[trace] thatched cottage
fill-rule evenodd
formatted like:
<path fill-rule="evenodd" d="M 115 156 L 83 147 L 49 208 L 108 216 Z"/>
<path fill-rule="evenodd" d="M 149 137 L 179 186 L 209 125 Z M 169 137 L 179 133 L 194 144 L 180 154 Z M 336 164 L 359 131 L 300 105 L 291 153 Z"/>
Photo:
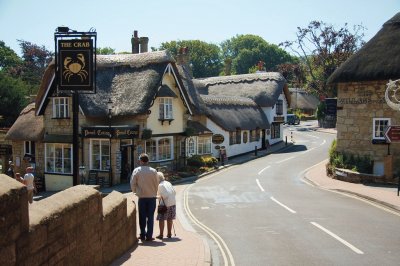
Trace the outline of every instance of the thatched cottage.
<path fill-rule="evenodd" d="M 289 88 L 290 93 L 291 97 L 291 101 L 290 108 L 293 110 L 300 110 L 302 114 L 306 114 L 311 116 L 315 115 L 318 105 L 320 102 L 318 98 L 314 95 L 300 88 Z"/>
<path fill-rule="evenodd" d="M 391 177 L 393 168 L 395 172 L 400 173 L 400 143 L 387 144 L 384 136 L 385 130 L 389 125 L 400 125 L 400 110 L 392 110 L 385 101 L 385 92 L 389 81 L 400 79 L 400 12 L 384 24 L 381 30 L 355 54 L 345 62 L 330 76 L 328 83 L 337 86 L 338 91 L 337 108 L 337 151 L 347 153 L 370 156 L 373 161 L 373 174 L 384 175 Z"/>
<path fill-rule="evenodd" d="M 188 157 L 195 155 L 219 157 L 220 147 L 224 146 L 229 156 L 254 151 L 255 145 L 259 148 L 265 147 L 268 140 L 272 144 L 282 139 L 281 126 L 289 99 L 285 79 L 277 73 L 233 76 L 220 83 L 230 88 L 230 95 L 218 95 L 212 92 L 202 96 L 198 89 L 214 90 L 215 86 L 211 80 L 193 80 L 188 67 L 187 54 L 178 54 L 177 63 L 167 51 L 159 51 L 136 54 L 97 55 L 96 92 L 91 94 L 79 94 L 79 150 L 80 180 L 74 177 L 73 156 L 72 98 L 70 92 L 58 91 L 54 77 L 54 63 L 49 65 L 45 73 L 35 102 L 27 107 L 7 134 L 7 138 L 13 142 L 13 156 L 21 161 L 35 166 L 36 176 L 44 177 L 47 190 L 61 190 L 80 182 L 94 179 L 101 185 L 111 185 L 129 181 L 130 173 L 136 164 L 139 153 L 145 152 L 149 154 L 152 166 L 174 169 L 184 165 Z M 234 90 L 242 89 L 249 85 L 250 96 L 234 94 Z M 225 142 L 216 144 L 213 137 L 217 133 L 225 138 Z M 22 173 L 24 164 L 20 163 L 17 166 Z M 27 126 L 35 130 L 26 131 Z M 202 89 L 194 84 L 201 84 Z M 270 114 L 267 110 L 275 112 Z"/>

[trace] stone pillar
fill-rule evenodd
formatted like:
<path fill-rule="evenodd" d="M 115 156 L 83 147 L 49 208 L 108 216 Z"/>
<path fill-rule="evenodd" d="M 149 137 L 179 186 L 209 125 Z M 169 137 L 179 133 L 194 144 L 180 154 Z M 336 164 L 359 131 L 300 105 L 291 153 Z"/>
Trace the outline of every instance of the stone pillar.
<path fill-rule="evenodd" d="M 388 155 L 384 156 L 384 174 L 386 179 L 393 179 L 393 155 Z"/>

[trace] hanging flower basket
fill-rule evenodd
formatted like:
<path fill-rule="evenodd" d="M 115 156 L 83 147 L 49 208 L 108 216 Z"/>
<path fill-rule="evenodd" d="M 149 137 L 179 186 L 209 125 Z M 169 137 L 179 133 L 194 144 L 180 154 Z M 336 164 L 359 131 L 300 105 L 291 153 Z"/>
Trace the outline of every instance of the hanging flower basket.
<path fill-rule="evenodd" d="M 141 138 L 145 140 L 150 139 L 151 139 L 152 135 L 152 130 L 150 129 L 143 129 Z"/>

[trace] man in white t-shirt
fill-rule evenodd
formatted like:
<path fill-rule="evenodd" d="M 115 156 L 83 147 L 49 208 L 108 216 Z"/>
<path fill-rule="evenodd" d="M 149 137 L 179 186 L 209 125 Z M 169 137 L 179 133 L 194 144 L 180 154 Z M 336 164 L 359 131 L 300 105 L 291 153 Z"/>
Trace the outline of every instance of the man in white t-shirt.
<path fill-rule="evenodd" d="M 24 176 L 23 181 L 28 191 L 28 199 L 29 203 L 33 203 L 33 194 L 36 189 L 34 181 L 34 175 L 32 174 L 33 170 L 33 167 L 27 167 L 26 169 L 26 173 Z"/>

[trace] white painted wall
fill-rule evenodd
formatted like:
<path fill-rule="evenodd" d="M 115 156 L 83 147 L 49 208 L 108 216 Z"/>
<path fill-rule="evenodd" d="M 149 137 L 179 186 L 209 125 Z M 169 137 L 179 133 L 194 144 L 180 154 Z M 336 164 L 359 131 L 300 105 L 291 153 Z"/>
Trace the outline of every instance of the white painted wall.
<path fill-rule="evenodd" d="M 211 130 L 214 134 L 220 134 L 224 136 L 224 142 L 221 144 L 212 144 L 212 155 L 217 158 L 219 158 L 219 150 L 215 150 L 215 146 L 225 146 L 227 156 L 229 157 L 245 153 L 250 152 L 255 150 L 255 146 L 257 146 L 257 148 L 261 148 L 261 137 L 259 141 L 255 142 L 251 142 L 243 143 L 243 134 L 244 130 L 242 130 L 242 134 L 241 137 L 242 143 L 240 144 L 229 145 L 229 132 L 225 130 L 211 120 L 211 119 L 207 118 L 207 120 L 206 127 Z M 250 136 L 250 132 L 248 130 L 248 136 Z"/>

